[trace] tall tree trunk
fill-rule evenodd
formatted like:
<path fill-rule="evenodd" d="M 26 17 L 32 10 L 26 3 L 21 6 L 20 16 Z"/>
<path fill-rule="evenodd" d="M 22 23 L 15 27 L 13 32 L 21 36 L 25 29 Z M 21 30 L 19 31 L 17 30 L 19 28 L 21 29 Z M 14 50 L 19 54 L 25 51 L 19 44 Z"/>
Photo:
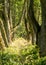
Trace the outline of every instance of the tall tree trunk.
<path fill-rule="evenodd" d="M 35 35 L 36 33 L 36 44 L 38 44 L 38 34 L 40 31 L 40 27 L 36 19 L 35 19 L 33 6 L 33 0 L 30 0 L 28 12 L 28 16 L 27 14 L 29 21 L 30 19 L 29 24 L 31 25 L 32 24 L 34 32 Z"/>
<path fill-rule="evenodd" d="M 4 13 L 4 0 L 2 0 L 0 3 L 1 5 L 2 3 L 1 7 L 2 5 L 2 10 L 0 10 L 0 31 L 1 35 L 0 38 L 1 36 L 3 41 L 4 41 L 6 48 L 8 46 L 8 42 L 7 37 L 4 26 L 5 21 L 3 20 L 5 20 Z M 2 43 L 3 43 L 3 42 L 2 41 Z"/>
<path fill-rule="evenodd" d="M 32 44 L 34 44 L 35 39 L 34 41 L 34 33 L 33 26 L 31 22 L 32 21 L 30 17 L 28 12 L 30 11 L 28 11 L 29 9 L 30 4 L 29 6 L 30 2 L 30 0 L 29 1 L 27 0 L 26 3 L 24 15 L 25 22 L 25 26 L 27 34 L 27 40 L 30 41 L 30 39 Z"/>
<path fill-rule="evenodd" d="M 11 41 L 11 39 L 10 32 L 11 34 L 10 30 L 10 26 L 9 21 L 10 21 L 8 16 L 8 12 L 9 6 L 8 0 L 4 0 L 4 16 L 5 18 L 4 25 L 7 37 L 8 42 L 10 43 Z"/>
<path fill-rule="evenodd" d="M 10 36 L 12 40 L 13 34 L 11 33 L 13 33 L 12 29 L 13 29 L 12 17 L 11 5 L 11 4 L 10 0 L 8 0 L 9 6 L 8 15 L 9 19 L 10 29 Z"/>
<path fill-rule="evenodd" d="M 35 18 L 34 14 L 33 5 L 33 0 L 30 0 L 30 4 L 28 14 L 30 18 L 31 23 L 33 26 L 34 30 L 36 34 L 36 43 L 40 48 L 40 52 L 41 56 L 45 56 L 46 54 L 46 0 L 40 0 L 41 2 L 42 14 L 42 23 L 41 28 Z"/>
<path fill-rule="evenodd" d="M 42 56 L 46 56 L 46 0 L 40 0 L 41 4 L 42 12 L 42 24 L 40 33 L 39 37 L 39 41 L 40 51 Z"/>
<path fill-rule="evenodd" d="M 5 31 L 3 23 L 3 22 L 0 18 L 0 31 L 1 35 L 6 47 L 8 46 L 8 43 Z"/>

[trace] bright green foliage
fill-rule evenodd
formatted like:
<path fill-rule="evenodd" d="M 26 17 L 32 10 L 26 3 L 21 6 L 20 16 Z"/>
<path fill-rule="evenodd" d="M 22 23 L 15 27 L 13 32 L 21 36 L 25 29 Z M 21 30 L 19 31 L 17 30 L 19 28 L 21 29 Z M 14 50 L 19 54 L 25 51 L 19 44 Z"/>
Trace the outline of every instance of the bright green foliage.
<path fill-rule="evenodd" d="M 33 65 L 35 63 L 33 62 L 37 62 L 36 61 L 39 57 L 39 52 L 38 54 L 39 50 L 37 47 L 38 46 L 35 46 L 31 45 L 30 47 L 30 45 L 26 47 L 22 50 L 21 51 L 21 59 L 23 59 L 22 62 L 24 62 L 24 65 Z"/>
<path fill-rule="evenodd" d="M 32 45 L 30 46 L 31 45 L 27 46 L 23 49 L 22 48 L 19 54 L 16 54 L 16 52 L 15 48 L 7 48 L 3 51 L 4 52 L 0 51 L 0 65 L 46 65 L 46 57 L 44 57 L 40 58 L 39 55 L 39 50 L 36 45 L 34 46 Z"/>
<path fill-rule="evenodd" d="M 24 2 L 24 0 L 12 0 L 11 2 L 11 6 L 12 14 L 13 22 L 14 28 L 18 23 L 18 21 L 19 23 L 21 18 L 23 6 Z"/>

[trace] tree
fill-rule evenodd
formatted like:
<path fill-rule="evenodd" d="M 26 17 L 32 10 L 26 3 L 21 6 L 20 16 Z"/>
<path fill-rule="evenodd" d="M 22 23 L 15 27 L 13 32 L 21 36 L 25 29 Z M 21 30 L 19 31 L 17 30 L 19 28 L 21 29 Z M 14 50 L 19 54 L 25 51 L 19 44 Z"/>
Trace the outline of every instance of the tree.
<path fill-rule="evenodd" d="M 45 5 L 46 1 L 44 0 L 45 1 L 41 0 L 40 0 L 41 4 L 42 12 L 42 25 L 40 26 L 36 20 L 34 14 L 33 5 L 33 1 L 35 0 L 30 0 L 30 4 L 28 12 L 29 18 L 30 16 L 30 22 L 33 26 L 34 32 L 35 30 L 36 38 L 36 43 L 40 48 L 40 53 L 42 56 L 46 55 L 46 29 L 45 31 L 46 25 L 46 3 Z"/>
<path fill-rule="evenodd" d="M 42 22 L 41 29 L 39 37 L 40 37 L 39 40 L 39 44 L 41 52 L 41 55 L 45 56 L 44 55 L 46 56 L 46 0 L 40 0 L 41 4 L 41 9 L 42 7 L 41 11 L 42 9 Z"/>
<path fill-rule="evenodd" d="M 3 7 L 2 7 L 2 11 L 0 11 L 1 12 L 1 16 L 0 16 L 2 20 L 0 20 L 1 22 L 0 24 L 2 24 L 3 26 L 0 27 L 2 31 L 1 31 L 2 35 L 4 35 L 4 36 L 2 36 L 4 39 L 3 39 L 5 43 L 5 45 L 7 45 L 8 46 L 8 43 L 11 43 L 12 16 L 11 17 L 10 0 L 2 0 L 1 3 Z M 3 34 L 2 32 L 4 32 L 5 31 L 5 33 Z M 7 36 L 5 37 L 5 36 Z M 7 39 L 7 41 L 6 40 Z M 4 28 L 4 29 L 3 28 Z M 2 29 L 3 29 L 3 30 Z M 5 41 L 6 41 L 6 42 Z"/>

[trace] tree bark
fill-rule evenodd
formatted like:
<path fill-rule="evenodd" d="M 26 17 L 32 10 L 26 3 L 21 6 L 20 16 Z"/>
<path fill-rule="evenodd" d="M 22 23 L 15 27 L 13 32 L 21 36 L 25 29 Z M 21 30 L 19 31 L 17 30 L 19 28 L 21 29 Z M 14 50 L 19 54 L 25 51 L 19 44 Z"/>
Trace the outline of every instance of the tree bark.
<path fill-rule="evenodd" d="M 33 6 L 33 0 L 30 0 L 30 2 L 28 12 L 28 16 L 27 14 L 29 21 L 30 19 L 29 24 L 31 25 L 32 24 L 34 32 L 34 33 L 36 36 L 36 43 L 38 46 L 38 35 L 40 31 L 40 27 L 36 19 L 35 19 Z"/>
<path fill-rule="evenodd" d="M 28 15 L 31 22 L 30 24 L 32 24 L 36 35 L 36 43 L 40 48 L 40 55 L 42 56 L 46 56 L 46 0 L 40 0 L 41 4 L 42 12 L 42 25 L 40 27 L 39 25 L 35 18 L 34 14 L 33 5 L 33 0 L 30 0 L 30 4 L 28 12 Z"/>
<path fill-rule="evenodd" d="M 10 32 L 11 34 L 10 30 L 10 26 L 9 21 L 10 21 L 8 16 L 8 12 L 9 6 L 8 0 L 5 0 L 4 3 L 4 12 L 5 20 L 4 24 L 7 37 L 9 43 L 10 41 L 11 43 L 11 39 Z"/>
<path fill-rule="evenodd" d="M 41 56 L 46 56 L 46 0 L 40 0 L 41 4 L 42 12 L 42 24 L 40 33 L 39 38 L 39 43 Z"/>
<path fill-rule="evenodd" d="M 8 46 L 8 43 L 6 35 L 5 30 L 3 23 L 3 22 L 0 18 L 0 31 L 1 35 L 6 47 Z"/>

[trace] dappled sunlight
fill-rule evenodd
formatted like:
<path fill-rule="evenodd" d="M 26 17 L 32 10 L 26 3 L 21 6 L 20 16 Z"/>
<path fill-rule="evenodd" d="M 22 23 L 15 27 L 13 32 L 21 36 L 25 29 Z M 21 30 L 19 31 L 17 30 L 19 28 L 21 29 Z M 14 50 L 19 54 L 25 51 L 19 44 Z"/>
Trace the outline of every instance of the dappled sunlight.
<path fill-rule="evenodd" d="M 26 46 L 30 44 L 31 46 L 31 42 L 29 40 L 29 42 L 23 38 L 16 38 L 9 46 L 16 49 L 18 54 L 19 52 L 19 51 L 25 47 Z"/>

